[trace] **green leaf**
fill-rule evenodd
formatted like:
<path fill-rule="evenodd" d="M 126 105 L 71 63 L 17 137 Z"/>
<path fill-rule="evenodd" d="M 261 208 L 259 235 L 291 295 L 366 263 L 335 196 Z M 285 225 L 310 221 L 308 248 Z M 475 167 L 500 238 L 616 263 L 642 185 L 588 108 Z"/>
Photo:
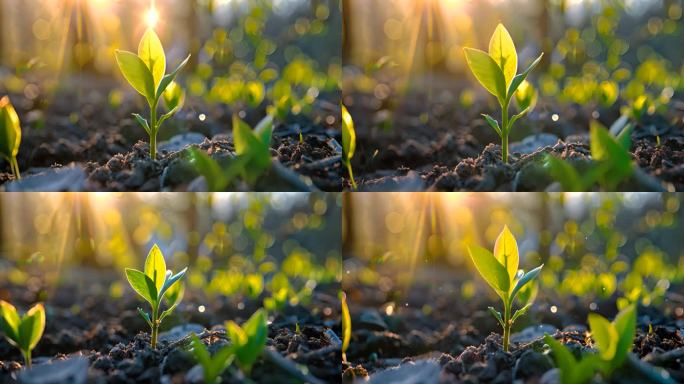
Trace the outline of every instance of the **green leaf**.
<path fill-rule="evenodd" d="M 221 191 L 227 187 L 228 183 L 218 162 L 203 151 L 197 148 L 192 147 L 188 149 L 190 157 L 190 162 L 194 165 L 196 170 L 203 176 L 207 184 L 208 188 L 211 192 L 217 192 Z"/>
<path fill-rule="evenodd" d="M 497 121 L 490 116 L 486 114 L 481 114 L 488 124 L 496 131 L 500 138 L 501 136 L 502 138 L 502 132 Z"/>
<path fill-rule="evenodd" d="M 636 126 L 634 123 L 628 123 L 617 136 L 617 141 L 624 150 L 628 151 L 631 149 L 631 135 Z"/>
<path fill-rule="evenodd" d="M 154 244 L 150 250 L 146 259 L 144 268 L 144 272 L 154 283 L 156 287 L 155 293 L 159 293 L 164 285 L 166 278 L 166 263 L 163 255 L 157 244 Z M 161 295 L 157 298 L 160 299 Z"/>
<path fill-rule="evenodd" d="M 528 283 L 537 277 L 540 273 L 544 265 L 544 263 L 538 267 L 528 272 L 521 278 L 516 282 L 515 286 L 511 292 L 511 300 L 513 300 L 521 289 Z"/>
<path fill-rule="evenodd" d="M 553 353 L 556 364 L 560 371 L 561 381 L 562 384 L 581 384 L 586 383 L 595 376 L 596 370 L 599 365 L 598 359 L 596 355 L 591 355 L 585 356 L 579 363 L 574 357 L 570 351 L 558 341 L 546 333 L 543 339 L 550 348 Z"/>
<path fill-rule="evenodd" d="M 159 293 L 159 297 L 162 298 L 168 290 L 171 290 L 175 283 L 181 280 L 187 272 L 188 268 L 187 267 L 182 270 L 176 274 L 166 279 L 165 280 L 163 285 Z"/>
<path fill-rule="evenodd" d="M 18 312 L 14 306 L 6 301 L 0 300 L 0 329 L 14 346 L 19 346 L 19 326 L 21 322 Z"/>
<path fill-rule="evenodd" d="M 243 371 L 249 373 L 253 364 L 260 356 L 265 346 L 267 337 L 267 329 L 266 314 L 264 310 L 260 309 L 252 315 L 248 321 L 242 327 L 231 321 L 226 323 L 227 332 L 233 344 L 233 348 L 238 364 Z"/>
<path fill-rule="evenodd" d="M 545 166 L 548 168 L 552 177 L 561 184 L 563 191 L 568 192 L 584 192 L 586 189 L 583 184 L 582 179 L 577 170 L 566 161 L 559 159 L 552 155 L 547 154 L 544 159 Z"/>
<path fill-rule="evenodd" d="M 150 327 L 153 327 L 153 324 L 150 318 L 150 315 L 146 312 L 140 308 L 138 306 L 137 310 L 139 314 L 140 314 Z"/>
<path fill-rule="evenodd" d="M 185 285 L 179 282 L 179 283 L 172 285 L 166 292 L 166 301 L 169 306 L 166 310 L 163 311 L 159 318 L 160 322 L 164 320 L 167 316 L 171 314 L 180 303 L 184 295 L 185 289 Z"/>
<path fill-rule="evenodd" d="M 351 115 L 343 104 L 341 107 L 342 113 L 342 130 L 343 152 L 343 158 L 346 163 L 349 163 L 353 157 L 355 153 L 356 145 L 356 136 L 354 122 Z"/>
<path fill-rule="evenodd" d="M 478 246 L 469 246 L 468 251 L 478 271 L 488 284 L 500 294 L 505 294 L 509 291 L 510 283 L 508 272 L 504 267 L 494 256 L 490 251 Z"/>
<path fill-rule="evenodd" d="M 508 88 L 506 95 L 509 100 L 512 97 L 519 87 L 526 79 L 531 71 L 540 63 L 544 55 L 544 52 L 538 58 L 533 61 L 530 65 L 523 73 L 516 75 Z"/>
<path fill-rule="evenodd" d="M 606 108 L 611 106 L 617 101 L 619 93 L 619 89 L 618 84 L 613 81 L 604 81 L 600 83 L 598 88 L 599 96 L 599 100 L 601 105 Z"/>
<path fill-rule="evenodd" d="M 18 153 L 21 141 L 21 130 L 19 118 L 7 95 L 0 99 L 0 153 L 10 159 L 15 158 Z"/>
<path fill-rule="evenodd" d="M 148 134 L 151 134 L 151 131 L 148 123 L 147 120 L 138 114 L 134 113 L 133 116 L 138 123 L 138 124 L 142 126 Z"/>
<path fill-rule="evenodd" d="M 171 111 L 174 110 L 180 110 L 184 104 L 185 98 L 185 91 L 175 82 L 171 82 L 167 87 L 162 94 L 167 110 Z"/>
<path fill-rule="evenodd" d="M 531 307 L 532 303 L 528 303 L 523 307 L 517 310 L 516 310 L 511 319 L 511 322 L 515 322 L 519 317 L 525 315 L 529 309 Z"/>
<path fill-rule="evenodd" d="M 503 103 L 506 97 L 506 81 L 503 72 L 499 66 L 490 55 L 483 51 L 465 47 L 464 52 L 467 63 L 476 78 L 485 89 L 495 96 Z"/>
<path fill-rule="evenodd" d="M 490 40 L 489 47 L 489 54 L 499 67 L 504 75 L 506 87 L 510 85 L 517 72 L 517 54 L 515 45 L 508 31 L 502 24 L 498 24 Z"/>
<path fill-rule="evenodd" d="M 161 116 L 157 124 L 157 129 L 159 129 L 164 122 L 175 115 L 176 113 L 180 111 L 181 106 L 176 106 L 176 107 L 167 113 Z"/>
<path fill-rule="evenodd" d="M 635 337 L 637 312 L 636 305 L 632 304 L 622 310 L 616 317 L 613 322 L 615 328 L 619 336 L 619 339 L 616 348 L 614 363 L 615 368 L 621 366 L 632 349 L 632 345 Z"/>
<path fill-rule="evenodd" d="M 502 316 L 500 312 L 495 310 L 492 306 L 488 307 L 489 312 L 494 316 L 502 327 L 506 327 L 505 326 Z"/>
<path fill-rule="evenodd" d="M 529 112 L 529 108 L 528 108 L 513 116 L 509 122 L 509 124 L 507 128 L 507 133 L 508 131 L 509 133 L 513 126 L 518 120 Z"/>
<path fill-rule="evenodd" d="M 256 136 L 249 125 L 242 120 L 237 115 L 233 115 L 233 137 L 235 149 L 238 155 L 243 155 L 248 153 L 252 149 L 260 146 L 260 140 Z"/>
<path fill-rule="evenodd" d="M 22 325 L 31 318 L 30 325 L 26 325 L 28 333 L 26 337 L 27 346 L 27 350 L 32 350 L 37 345 L 43 334 L 45 326 L 46 320 L 45 310 L 43 304 L 37 304 L 28 311 L 22 320 Z"/>
<path fill-rule="evenodd" d="M 245 96 L 247 103 L 250 107 L 255 108 L 259 106 L 263 101 L 265 97 L 265 88 L 263 83 L 255 81 L 251 81 L 246 83 L 244 88 Z"/>
<path fill-rule="evenodd" d="M 170 84 L 175 81 L 178 74 L 188 63 L 192 55 L 188 55 L 184 61 L 171 73 L 163 77 L 163 78 L 157 89 L 156 94 L 156 99 L 162 98 L 162 95 Z"/>
<path fill-rule="evenodd" d="M 154 90 L 152 94 L 155 94 L 166 72 L 166 58 L 162 44 L 158 36 L 152 28 L 148 28 L 139 44 L 138 51 L 138 55 L 144 63 L 152 75 L 153 78 Z"/>
<path fill-rule="evenodd" d="M 346 294 L 343 292 L 339 292 L 339 297 L 341 301 L 342 321 L 342 338 L 343 340 L 341 349 L 343 356 L 343 360 L 346 360 L 346 352 L 350 344 L 352 327 L 350 314 L 346 299 Z"/>
<path fill-rule="evenodd" d="M 205 381 L 214 382 L 210 380 L 207 380 L 208 369 L 211 364 L 211 358 L 209 353 L 205 345 L 199 339 L 196 334 L 192 333 L 191 338 L 192 352 L 195 357 L 198 363 L 203 367 L 204 371 Z"/>
<path fill-rule="evenodd" d="M 150 71 L 144 62 L 136 55 L 130 52 L 122 51 L 117 50 L 115 54 L 118 65 L 124 77 L 134 89 L 150 101 L 155 100 L 155 87 L 154 80 Z"/>
<path fill-rule="evenodd" d="M 262 143 L 267 145 L 269 148 L 272 139 L 272 135 L 274 124 L 274 116 L 271 114 L 266 115 L 257 125 L 254 130 L 255 134 L 258 136 Z"/>
<path fill-rule="evenodd" d="M 588 322 L 591 330 L 592 336 L 595 341 L 601 357 L 604 360 L 609 361 L 613 359 L 615 355 L 618 339 L 619 337 L 615 328 L 606 318 L 592 312 L 588 317 Z"/>
<path fill-rule="evenodd" d="M 536 89 L 529 82 L 525 80 L 520 85 L 514 94 L 518 108 L 522 111 L 527 111 L 528 114 L 536 105 L 538 99 L 538 95 Z"/>
<path fill-rule="evenodd" d="M 129 283 L 134 290 L 153 306 L 157 301 L 157 292 L 155 284 L 151 279 L 142 272 L 134 269 L 127 268 L 125 271 Z"/>
<path fill-rule="evenodd" d="M 499 263 L 504 266 L 509 276 L 509 281 L 513 281 L 518 270 L 519 260 L 519 253 L 516 239 L 515 238 L 509 229 L 506 224 L 497 238 L 494 248 L 494 256 Z"/>

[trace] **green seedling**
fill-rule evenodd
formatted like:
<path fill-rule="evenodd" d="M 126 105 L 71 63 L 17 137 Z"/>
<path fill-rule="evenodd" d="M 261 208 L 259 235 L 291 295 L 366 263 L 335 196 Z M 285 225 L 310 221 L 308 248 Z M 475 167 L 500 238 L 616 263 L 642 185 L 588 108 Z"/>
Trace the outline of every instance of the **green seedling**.
<path fill-rule="evenodd" d="M 476 49 L 465 47 L 464 51 L 467 63 L 473 74 L 483 87 L 497 98 L 502 109 L 502 118 L 501 125 L 493 118 L 487 114 L 482 115 L 487 122 L 498 134 L 502 141 L 502 158 L 504 162 L 508 163 L 508 145 L 509 135 L 515 122 L 529 112 L 529 108 L 525 108 L 509 119 L 509 105 L 517 90 L 526 79 L 531 71 L 537 66 L 543 57 L 543 52 L 522 74 L 517 74 L 518 58 L 514 43 L 508 31 L 503 25 L 499 24 L 491 37 L 489 45 L 489 53 Z"/>
<path fill-rule="evenodd" d="M 352 186 L 355 191 L 357 187 L 353 174 L 353 171 L 351 161 L 354 155 L 356 147 L 356 136 L 354 124 L 352 117 L 345 106 L 342 104 L 342 128 L 343 150 L 343 165 L 347 168 Z"/>
<path fill-rule="evenodd" d="M 21 130 L 19 118 L 7 95 L 0 99 L 0 154 L 9 162 L 13 176 L 17 179 L 21 178 L 19 167 L 16 157 L 18 153 L 21 141 Z"/>
<path fill-rule="evenodd" d="M 38 304 L 29 309 L 23 317 L 20 316 L 17 310 L 14 306 L 7 302 L 0 300 L 0 328 L 9 342 L 11 344 L 19 349 L 24 357 L 27 369 L 31 367 L 31 352 L 42 337 L 45 326 L 46 319 L 44 305 Z"/>
<path fill-rule="evenodd" d="M 191 337 L 192 352 L 195 358 L 202 368 L 203 372 L 204 382 L 206 384 L 214 384 L 220 382 L 219 378 L 222 374 L 234 360 L 235 356 L 230 345 L 224 347 L 219 350 L 212 356 L 206 347 L 194 333 Z"/>
<path fill-rule="evenodd" d="M 567 162 L 550 155 L 546 156 L 545 163 L 552 177 L 559 182 L 564 191 L 573 192 L 584 192 L 598 185 L 606 190 L 615 190 L 619 184 L 633 176 L 635 169 L 629 150 L 631 146 L 631 135 L 634 125 L 630 124 L 624 128 L 617 137 L 612 136 L 609 131 L 598 122 L 592 121 L 590 128 L 590 146 L 592 158 L 597 165 L 582 174 Z"/>
<path fill-rule="evenodd" d="M 581 384 L 589 382 L 597 372 L 602 372 L 605 377 L 609 378 L 613 372 L 624 364 L 632 348 L 636 330 L 636 306 L 632 304 L 622 310 L 612 322 L 597 314 L 591 313 L 588 318 L 591 334 L 599 354 L 585 355 L 578 361 L 569 350 L 558 341 L 546 333 L 544 339 L 551 349 L 560 372 L 561 384 Z"/>
<path fill-rule="evenodd" d="M 265 310 L 261 309 L 252 315 L 242 327 L 234 322 L 229 320 L 225 325 L 227 333 L 231 341 L 231 350 L 235 357 L 235 362 L 242 371 L 249 374 L 253 365 L 261 355 L 265 347 L 267 338 L 268 331 L 267 316 Z"/>
<path fill-rule="evenodd" d="M 272 162 L 270 147 L 274 123 L 274 119 L 272 115 L 267 116 L 253 129 L 234 114 L 233 119 L 233 138 L 237 156 L 229 161 L 227 167 L 223 167 L 214 159 L 204 152 L 196 148 L 189 148 L 189 156 L 196 169 L 206 179 L 208 190 L 213 191 L 222 191 L 230 185 L 234 183 L 236 179 L 241 178 L 250 184 L 254 184 L 271 168 Z"/>
<path fill-rule="evenodd" d="M 468 251 L 478 271 L 487 283 L 492 287 L 502 300 L 504 305 L 504 312 L 503 316 L 492 307 L 488 308 L 503 328 L 503 348 L 507 353 L 509 349 L 509 339 L 512 326 L 517 319 L 528 311 L 532 303 L 528 302 L 521 308 L 512 313 L 513 303 L 522 289 L 539 275 L 543 265 L 533 269 L 526 273 L 518 269 L 519 261 L 519 254 L 516 239 L 506 225 L 496 240 L 493 254 L 485 248 L 477 246 L 469 246 Z M 532 294 L 527 296 L 532 299 Z"/>
<path fill-rule="evenodd" d="M 151 315 L 138 308 L 138 312 L 145 320 L 151 328 L 151 344 L 153 349 L 156 348 L 159 328 L 162 322 L 178 305 L 182 299 L 184 291 L 184 287 L 180 281 L 184 276 L 187 271 L 187 267 L 182 270 L 174 276 L 171 271 L 167 271 L 164 257 L 159 247 L 155 244 L 149 252 L 145 262 L 144 272 L 134 269 L 127 268 L 125 271 L 128 281 L 132 288 L 150 304 L 152 311 Z M 161 305 L 164 298 L 168 308 L 160 313 Z"/>
<path fill-rule="evenodd" d="M 347 362 L 346 356 L 346 352 L 349 346 L 351 337 L 351 318 L 350 314 L 346 300 L 346 295 L 344 292 L 340 292 L 339 296 L 341 301 L 342 315 L 342 334 L 343 338 L 342 349 L 342 356 L 343 362 Z"/>
<path fill-rule="evenodd" d="M 150 28 L 146 32 L 140 42 L 138 49 L 138 54 L 117 50 L 115 54 L 118 65 L 123 75 L 130 85 L 147 100 L 150 110 L 150 122 L 138 114 L 133 114 L 136 121 L 143 127 L 150 137 L 150 155 L 152 159 L 156 159 L 157 145 L 157 135 L 162 124 L 177 113 L 182 106 L 185 97 L 183 89 L 175 83 L 176 75 L 187 65 L 190 55 L 170 74 L 166 74 L 166 56 L 161 42 L 154 30 Z M 157 111 L 159 103 L 163 99 L 169 112 L 158 118 Z"/>

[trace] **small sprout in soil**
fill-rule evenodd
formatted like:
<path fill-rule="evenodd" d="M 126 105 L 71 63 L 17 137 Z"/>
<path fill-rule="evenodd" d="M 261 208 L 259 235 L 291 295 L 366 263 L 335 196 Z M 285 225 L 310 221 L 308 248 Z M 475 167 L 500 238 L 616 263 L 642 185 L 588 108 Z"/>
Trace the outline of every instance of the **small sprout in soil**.
<path fill-rule="evenodd" d="M 128 268 L 125 270 L 126 276 L 131 287 L 151 305 L 152 313 L 151 315 L 138 308 L 138 311 L 151 328 L 151 344 L 153 349 L 156 348 L 159 328 L 162 322 L 178 305 L 182 299 L 184 291 L 184 287 L 180 281 L 184 276 L 187 270 L 187 267 L 178 273 L 173 275 L 171 271 L 167 271 L 165 259 L 159 247 L 155 244 L 149 252 L 145 262 L 144 272 L 137 270 Z M 166 297 L 167 309 L 160 313 L 161 302 Z"/>
<path fill-rule="evenodd" d="M 192 334 L 191 339 L 192 347 L 191 351 L 195 358 L 202 368 L 204 380 L 204 383 L 209 384 L 213 384 L 221 382 L 219 378 L 226 369 L 233 361 L 235 357 L 231 345 L 226 346 L 217 351 L 212 357 L 207 348 L 201 340 L 194 334 Z"/>
<path fill-rule="evenodd" d="M 343 338 L 342 351 L 342 356 L 343 362 L 347 362 L 346 356 L 346 352 L 349 346 L 351 337 L 351 318 L 350 314 L 346 300 L 346 295 L 344 292 L 340 292 L 339 296 L 341 301 L 342 315 L 342 334 Z"/>
<path fill-rule="evenodd" d="M 551 349 L 560 372 L 561 384 L 580 384 L 589 382 L 599 370 L 608 379 L 614 371 L 622 366 L 631 350 L 636 330 L 636 320 L 637 312 L 636 307 L 633 303 L 621 311 L 612 322 L 597 314 L 590 314 L 588 320 L 592 337 L 598 350 L 598 354 L 590 354 L 583 357 L 578 361 L 566 347 L 546 333 L 544 339 Z"/>
<path fill-rule="evenodd" d="M 289 288 L 283 287 L 272 293 L 271 297 L 268 297 L 263 300 L 264 308 L 271 312 L 280 312 L 286 307 L 288 300 Z"/>
<path fill-rule="evenodd" d="M 493 254 L 484 248 L 477 246 L 469 246 L 468 251 L 479 273 L 501 298 L 504 305 L 504 316 L 492 307 L 488 308 L 503 328 L 503 345 L 504 351 L 508 352 L 511 328 L 516 319 L 525 314 L 531 306 L 531 301 L 524 303 L 523 307 L 512 313 L 513 302 L 524 287 L 538 276 L 543 266 L 542 265 L 526 273 L 522 270 L 518 270 L 519 260 L 518 246 L 515 238 L 506 225 L 496 240 Z M 526 295 L 529 300 L 533 299 L 532 295 Z"/>
<path fill-rule="evenodd" d="M 7 302 L 0 300 L 0 329 L 5 335 L 10 344 L 18 348 L 23 354 L 27 368 L 31 368 L 31 352 L 42 337 L 45 326 L 46 319 L 44 305 L 38 304 L 29 309 L 22 318 L 15 307 Z"/>
<path fill-rule="evenodd" d="M 634 124 L 629 123 L 617 137 L 612 136 L 609 131 L 598 122 L 592 121 L 590 128 L 590 146 L 592 158 L 597 164 L 582 174 L 567 162 L 550 155 L 546 155 L 546 165 L 552 177 L 560 183 L 564 191 L 571 192 L 583 192 L 591 189 L 597 185 L 604 190 L 614 190 L 623 182 L 632 176 L 635 169 L 630 152 L 631 142 L 631 133 L 634 128 Z"/>
<path fill-rule="evenodd" d="M 19 166 L 16 157 L 18 153 L 21 142 L 21 131 L 19 118 L 7 95 L 0 99 L 0 154 L 8 161 L 13 175 L 16 180 L 21 178 Z"/>
<path fill-rule="evenodd" d="M 518 58 L 514 43 L 508 31 L 503 25 L 499 24 L 490 40 L 488 53 L 477 49 L 465 47 L 464 51 L 467 63 L 472 72 L 483 87 L 497 98 L 502 109 L 502 125 L 489 115 L 483 114 L 484 118 L 491 127 L 496 130 L 502 141 L 502 158 L 504 162 L 508 163 L 508 138 L 515 122 L 529 112 L 530 108 L 525 108 L 509 119 L 509 105 L 511 100 L 530 73 L 539 63 L 543 57 L 543 53 L 522 73 L 517 75 Z"/>
<path fill-rule="evenodd" d="M 190 55 L 171 73 L 166 75 L 166 58 L 161 41 L 154 30 L 150 28 L 146 32 L 140 42 L 137 54 L 125 51 L 117 50 L 115 54 L 117 62 L 122 73 L 131 86 L 147 100 L 150 110 L 150 122 L 138 114 L 132 114 L 137 122 L 143 127 L 150 137 L 150 155 L 152 159 L 156 159 L 157 145 L 157 135 L 162 124 L 177 113 L 182 106 L 184 98 L 184 91 L 174 82 L 178 74 L 189 61 Z M 162 98 L 168 109 L 167 113 L 158 118 L 157 109 Z"/>
<path fill-rule="evenodd" d="M 342 128 L 343 150 L 343 165 L 347 168 L 352 186 L 355 191 L 358 188 L 354 178 L 351 162 L 355 152 L 356 146 L 356 136 L 354 124 L 352 117 L 345 106 L 342 104 Z"/>
<path fill-rule="evenodd" d="M 244 373 L 249 374 L 253 365 L 261 355 L 265 347 L 267 338 L 268 331 L 267 316 L 265 310 L 261 309 L 252 315 L 242 327 L 234 322 L 229 320 L 225 325 L 228 335 L 231 341 L 231 349 L 235 356 L 235 361 L 238 366 Z"/>

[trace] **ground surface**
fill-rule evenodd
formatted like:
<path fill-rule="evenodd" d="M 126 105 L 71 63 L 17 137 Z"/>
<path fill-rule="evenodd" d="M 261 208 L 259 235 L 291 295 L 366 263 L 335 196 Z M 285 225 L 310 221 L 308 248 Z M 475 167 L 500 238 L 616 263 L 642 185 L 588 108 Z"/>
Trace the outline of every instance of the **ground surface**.
<path fill-rule="evenodd" d="M 129 291 L 120 299 L 109 298 L 107 286 L 96 284 L 80 285 L 69 283 L 47 291 L 52 292 L 46 304 L 47 323 L 44 335 L 34 351 L 34 369 L 22 373 L 23 361 L 20 354 L 3 337 L 0 341 L 0 383 L 15 383 L 19 377 L 23 382 L 58 383 L 201 383 L 202 374 L 188 348 L 188 334 L 194 331 L 213 352 L 230 342 L 223 327 L 225 321 L 232 320 L 242 324 L 258 307 L 260 300 L 244 300 L 221 297 L 210 299 L 186 293 L 186 297 L 173 315 L 165 320 L 157 351 L 150 348 L 148 327 L 135 309 L 144 304 Z M 304 378 L 315 383 L 338 382 L 340 369 L 339 321 L 334 321 L 339 305 L 334 287 L 320 287 L 315 293 L 310 307 L 290 307 L 274 317 L 268 331 L 267 350 L 252 369 L 251 378 L 256 383 L 292 383 Z M 36 301 L 37 293 L 45 290 L 32 279 L 28 286 L 16 286 L 5 282 L 0 287 L 0 297 L 11 300 L 22 308 Z M 244 378 L 239 373 L 226 371 L 223 377 L 225 383 L 244 383 Z M 92 277 L 99 277 L 98 271 L 82 271 Z M 200 305 L 207 307 L 203 313 L 197 309 Z M 301 333 L 294 332 L 298 323 Z M 298 371 L 300 376 L 288 371 Z"/>
<path fill-rule="evenodd" d="M 487 310 L 487 306 L 500 307 L 499 303 L 478 292 L 472 299 L 461 299 L 460 287 L 464 276 L 431 270 L 425 272 L 407 292 L 406 296 L 398 293 L 399 286 L 384 292 L 379 287 L 345 282 L 352 319 L 353 333 L 347 356 L 349 363 L 343 367 L 347 383 L 354 377 L 370 375 L 370 383 L 389 382 L 398 378 L 414 378 L 421 383 L 510 383 L 514 380 L 530 383 L 557 383 L 555 365 L 541 338 L 545 333 L 549 333 L 577 353 L 591 349 L 593 345 L 588 337 L 586 320 L 591 304 L 590 299 L 573 297 L 561 298 L 540 294 L 528 315 L 519 319 L 514 328 L 510 353 L 504 352 L 501 345 L 501 330 L 497 322 Z M 638 307 L 637 333 L 633 353 L 635 358 L 628 366 L 616 373 L 615 382 L 630 383 L 660 382 L 648 376 L 654 374 L 653 366 L 665 368 L 676 382 L 684 381 L 684 298 L 676 286 L 671 288 L 665 303 L 658 306 Z M 595 300 L 596 311 L 611 320 L 617 312 L 614 297 L 607 300 Z M 556 306 L 556 313 L 551 312 L 551 306 Z M 649 334 L 649 324 L 654 328 Z"/>
<path fill-rule="evenodd" d="M 37 98 L 29 99 L 20 94 L 10 94 L 11 99 L 21 119 L 23 136 L 18 161 L 24 180 L 20 183 L 12 183 L 8 165 L 4 161 L 0 163 L 0 183 L 8 190 L 60 191 L 64 190 L 111 191 L 181 191 L 204 188 L 196 180 L 198 175 L 188 163 L 185 149 L 191 145 L 199 146 L 217 157 L 234 156 L 230 122 L 233 111 L 223 105 L 210 105 L 190 98 L 181 113 L 163 125 L 159 134 L 159 153 L 157 161 L 150 160 L 147 134 L 132 118 L 131 113 L 149 114 L 141 97 L 128 93 L 120 106 L 112 107 L 108 100 L 109 92 L 115 84 L 105 79 L 80 77 L 72 81 L 70 86 L 49 94 L 41 88 Z M 278 164 L 273 171 L 252 187 L 239 182 L 233 189 L 248 190 L 305 190 L 314 189 L 337 191 L 342 189 L 339 109 L 336 95 L 323 95 L 316 103 L 310 116 L 291 116 L 284 122 L 277 123 L 271 145 L 271 154 Z M 264 106 L 244 112 L 242 117 L 254 127 L 266 114 Z M 202 114 L 206 116 L 203 122 L 199 118 Z"/>
<path fill-rule="evenodd" d="M 394 89 L 400 80 L 383 76 L 373 92 L 352 91 L 354 85 L 345 85 L 344 101 L 355 120 L 357 136 L 357 151 L 353 161 L 356 180 L 360 190 L 372 191 L 393 190 L 416 191 L 429 190 L 448 191 L 542 191 L 552 187 L 553 181 L 542 166 L 543 153 L 550 153 L 581 166 L 590 159 L 588 131 L 590 119 L 596 118 L 608 127 L 620 117 L 618 104 L 607 109 L 588 106 L 551 104 L 543 98 L 532 113 L 515 125 L 511 134 L 511 162 L 505 165 L 501 160 L 500 139 L 479 114 L 486 113 L 498 118 L 499 113 L 493 97 L 479 95 L 472 107 L 463 108 L 457 97 L 466 85 L 436 74 L 434 78 L 418 79 L 406 93 Z M 631 153 L 642 174 L 620 186 L 620 190 L 684 190 L 684 101 L 676 95 L 665 115 L 646 116 L 633 131 Z M 551 119 L 555 113 L 559 116 L 558 122 Z M 353 74 L 347 84 L 353 83 Z"/>

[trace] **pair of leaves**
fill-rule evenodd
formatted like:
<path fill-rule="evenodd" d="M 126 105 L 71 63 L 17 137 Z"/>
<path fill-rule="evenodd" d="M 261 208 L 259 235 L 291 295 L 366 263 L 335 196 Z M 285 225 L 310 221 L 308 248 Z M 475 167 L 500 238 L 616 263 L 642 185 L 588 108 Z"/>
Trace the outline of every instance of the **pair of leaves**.
<path fill-rule="evenodd" d="M 265 347 L 268 331 L 267 316 L 265 310 L 261 309 L 253 314 L 242 327 L 233 321 L 226 322 L 226 331 L 232 343 L 231 350 L 235 357 L 235 362 L 244 372 L 249 373 L 253 365 L 261 355 Z"/>
<path fill-rule="evenodd" d="M 274 125 L 274 119 L 273 115 L 268 115 L 258 123 L 254 130 L 246 123 L 234 114 L 233 119 L 233 138 L 236 152 L 238 156 L 246 159 L 242 175 L 245 180 L 252 184 L 261 177 L 264 173 L 270 169 L 272 160 L 270 152 L 270 147 Z"/>
<path fill-rule="evenodd" d="M 232 351 L 231 346 L 223 347 L 212 356 L 206 347 L 195 334 L 192 334 L 191 339 L 192 350 L 191 350 L 197 361 L 201 366 L 203 371 L 204 381 L 207 384 L 219 383 L 218 378 L 223 372 L 232 362 L 235 356 Z"/>
<path fill-rule="evenodd" d="M 518 270 L 519 262 L 519 253 L 516 239 L 507 226 L 504 226 L 495 243 L 493 254 L 486 249 L 478 246 L 473 246 L 468 248 L 471 257 L 478 271 L 485 281 L 501 295 L 507 296 L 511 291 Z"/>
<path fill-rule="evenodd" d="M 18 153 L 21 141 L 21 130 L 19 118 L 8 96 L 0 97 L 0 154 L 1 154 L 8 159 L 14 159 Z"/>
<path fill-rule="evenodd" d="M 350 312 L 346 300 L 346 295 L 344 292 L 340 292 L 339 297 L 341 301 L 342 319 L 342 329 L 343 341 L 341 349 L 342 353 L 343 361 L 346 361 L 346 352 L 349 346 L 351 338 L 351 331 L 352 329 Z"/>
<path fill-rule="evenodd" d="M 602 366 L 602 370 L 608 374 L 621 366 L 624 362 L 632 348 L 636 330 L 636 305 L 633 304 L 620 311 L 612 323 L 605 318 L 595 313 L 589 314 L 588 320 L 593 338 L 599 351 L 599 357 L 606 363 Z"/>
<path fill-rule="evenodd" d="M 464 52 L 468 66 L 482 86 L 499 100 L 502 105 L 506 105 L 520 85 L 540 62 L 543 54 L 538 57 L 523 73 L 516 75 L 518 60 L 516 49 L 508 30 L 500 23 L 495 30 L 490 40 L 488 53 L 477 49 L 465 47 Z"/>
<path fill-rule="evenodd" d="M 8 302 L 0 300 L 0 328 L 10 343 L 25 353 L 30 352 L 37 344 L 41 338 L 45 327 L 46 318 L 43 304 L 37 304 L 27 311 L 25 315 L 21 317 L 15 307 Z"/>
<path fill-rule="evenodd" d="M 222 167 L 220 163 L 205 152 L 197 148 L 191 147 L 188 151 L 191 164 L 193 164 L 197 172 L 204 177 L 207 184 L 207 188 L 212 192 L 218 192 L 223 191 L 236 180 L 239 176 L 245 172 L 245 167 L 248 162 L 249 158 L 245 157 L 238 157 L 231 159 L 226 167 Z"/>
<path fill-rule="evenodd" d="M 595 375 L 597 371 L 601 371 L 608 377 L 625 362 L 631 350 L 636 330 L 636 307 L 633 303 L 621 311 L 612 323 L 598 314 L 589 314 L 588 321 L 592 336 L 596 343 L 599 353 L 598 355 L 593 354 L 585 356 L 578 361 L 566 347 L 546 333 L 544 339 L 553 352 L 556 363 L 560 371 L 561 384 L 581 384 L 589 382 Z"/>
<path fill-rule="evenodd" d="M 132 288 L 154 308 L 158 309 L 161 302 L 165 295 L 169 294 L 168 301 L 170 308 L 165 311 L 160 318 L 160 320 L 167 316 L 179 303 L 182 298 L 183 291 L 182 287 L 174 287 L 184 276 L 187 271 L 187 267 L 178 273 L 173 275 L 171 271 L 167 271 L 165 259 L 159 247 L 155 244 L 149 252 L 145 262 L 144 272 L 134 269 L 127 268 L 125 271 L 127 279 Z M 150 324 L 155 319 L 151 319 L 141 313 Z"/>
<path fill-rule="evenodd" d="M 575 192 L 587 191 L 597 184 L 607 190 L 613 190 L 622 182 L 632 176 L 634 167 L 629 150 L 631 146 L 631 135 L 634 125 L 630 124 L 622 129 L 621 133 L 616 137 L 612 136 L 608 130 L 599 123 L 594 121 L 590 127 L 590 146 L 592 156 L 596 163 L 592 168 L 582 174 L 567 162 L 550 155 L 546 156 L 545 163 L 552 177 L 560 183 L 564 191 Z"/>

